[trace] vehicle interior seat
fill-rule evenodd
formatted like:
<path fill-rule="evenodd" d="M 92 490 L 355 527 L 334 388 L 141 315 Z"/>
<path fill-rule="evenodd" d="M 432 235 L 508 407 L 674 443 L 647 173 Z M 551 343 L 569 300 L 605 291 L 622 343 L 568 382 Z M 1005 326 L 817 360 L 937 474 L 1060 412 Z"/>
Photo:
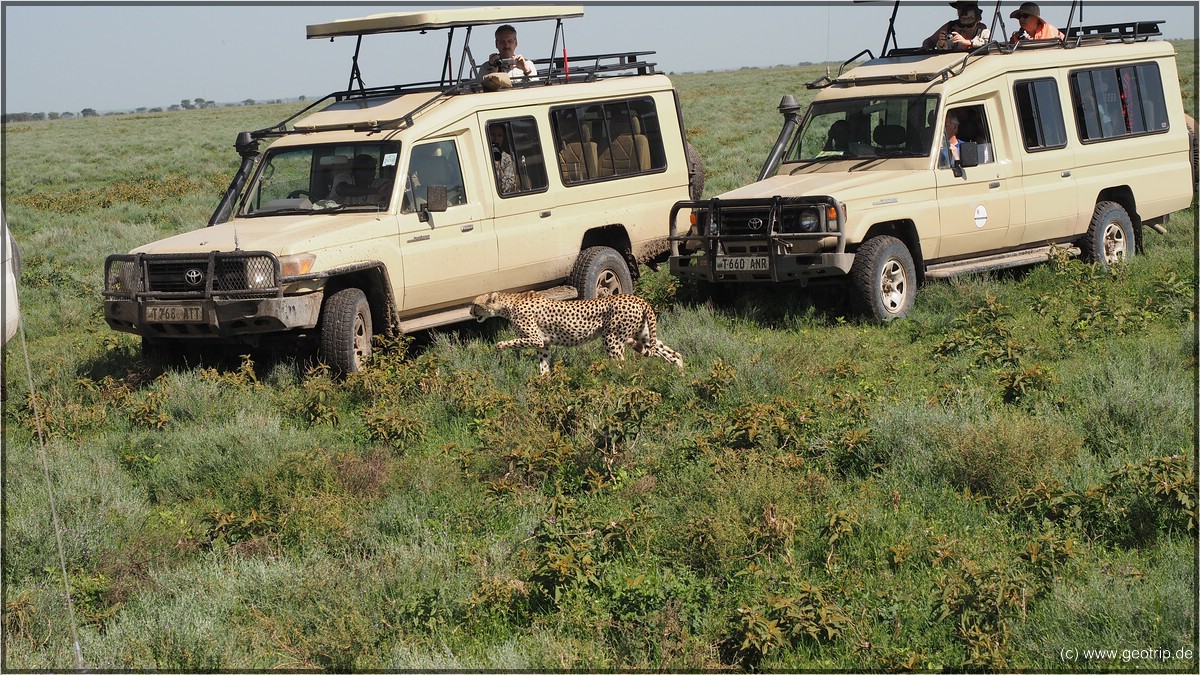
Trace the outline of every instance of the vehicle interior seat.
<path fill-rule="evenodd" d="M 561 127 L 560 132 L 562 146 L 559 152 L 560 169 L 565 182 L 579 182 L 598 175 L 598 152 L 596 142 L 591 140 L 590 127 L 583 125 L 582 130 L 582 140 L 579 132 L 574 125 L 566 124 Z"/>
<path fill-rule="evenodd" d="M 907 130 L 903 126 L 892 124 L 881 124 L 875 128 L 872 134 L 872 138 L 875 145 L 884 148 L 891 148 L 905 146 L 908 140 Z"/>
<path fill-rule="evenodd" d="M 609 127 L 612 138 L 610 145 L 600 155 L 598 160 L 600 176 L 620 175 L 650 170 L 650 156 L 648 139 L 641 133 L 640 120 L 635 117 L 631 119 L 618 116 L 610 121 Z"/>

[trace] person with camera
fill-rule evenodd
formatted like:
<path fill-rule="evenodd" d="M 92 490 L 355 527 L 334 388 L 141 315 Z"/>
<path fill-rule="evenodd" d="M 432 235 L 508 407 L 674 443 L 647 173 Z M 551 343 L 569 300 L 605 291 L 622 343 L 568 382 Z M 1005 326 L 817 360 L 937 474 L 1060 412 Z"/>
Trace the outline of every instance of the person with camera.
<path fill-rule="evenodd" d="M 501 73 L 507 74 L 510 78 L 521 77 L 527 79 L 538 76 L 535 64 L 521 55 L 515 53 L 518 43 L 516 29 L 511 25 L 506 24 L 499 27 L 495 32 L 495 42 L 498 52 L 491 54 L 482 68 L 482 74 Z"/>
<path fill-rule="evenodd" d="M 983 46 L 990 40 L 990 31 L 985 23 L 981 22 L 982 12 L 977 3 L 959 1 L 948 3 L 958 11 L 958 18 L 943 25 L 935 33 L 924 40 L 922 44 L 923 49 L 952 50 L 968 50 Z"/>
<path fill-rule="evenodd" d="M 1040 7 L 1034 2 L 1023 2 L 1019 8 L 1010 14 L 1010 18 L 1018 19 L 1020 28 L 1011 35 L 1010 42 L 1014 44 L 1024 39 L 1039 40 L 1047 40 L 1052 39 L 1063 40 L 1065 36 L 1059 29 L 1042 19 L 1040 15 Z"/>

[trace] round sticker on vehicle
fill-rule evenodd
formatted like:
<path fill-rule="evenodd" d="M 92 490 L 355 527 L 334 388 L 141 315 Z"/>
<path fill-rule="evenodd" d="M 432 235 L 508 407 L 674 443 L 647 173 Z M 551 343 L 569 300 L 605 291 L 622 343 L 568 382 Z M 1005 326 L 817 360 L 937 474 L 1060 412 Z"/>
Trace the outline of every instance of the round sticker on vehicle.
<path fill-rule="evenodd" d="M 975 210 L 974 217 L 974 221 L 977 227 L 978 228 L 982 228 L 986 225 L 987 219 L 987 211 L 984 205 L 978 205 Z"/>

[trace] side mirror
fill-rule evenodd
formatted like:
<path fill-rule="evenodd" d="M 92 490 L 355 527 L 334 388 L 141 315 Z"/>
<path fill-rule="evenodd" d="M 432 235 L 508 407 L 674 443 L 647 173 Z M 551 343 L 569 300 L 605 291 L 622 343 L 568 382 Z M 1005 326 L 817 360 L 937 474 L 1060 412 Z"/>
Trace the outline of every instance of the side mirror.
<path fill-rule="evenodd" d="M 951 168 L 953 175 L 957 178 L 961 178 L 966 175 L 964 169 L 974 167 L 979 165 L 979 148 L 977 143 L 962 141 L 958 145 L 959 155 L 959 159 L 952 162 Z"/>
<path fill-rule="evenodd" d="M 433 226 L 432 220 L 430 216 L 431 213 L 441 213 L 446 211 L 448 206 L 447 195 L 447 186 L 443 185 L 428 185 L 426 188 L 426 202 L 420 206 L 419 213 L 419 218 L 421 222 L 429 222 L 431 227 Z"/>
<path fill-rule="evenodd" d="M 958 164 L 964 168 L 968 168 L 978 166 L 980 162 L 978 142 L 964 142 L 959 143 L 959 152 L 960 158 Z"/>

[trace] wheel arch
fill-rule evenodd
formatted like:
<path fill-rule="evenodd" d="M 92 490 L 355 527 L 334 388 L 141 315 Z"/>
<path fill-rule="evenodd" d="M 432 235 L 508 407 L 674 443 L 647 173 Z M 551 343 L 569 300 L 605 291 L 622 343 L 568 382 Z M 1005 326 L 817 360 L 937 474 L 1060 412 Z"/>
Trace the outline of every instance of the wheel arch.
<path fill-rule="evenodd" d="M 911 254 L 918 279 L 918 283 L 924 283 L 924 260 L 920 245 L 920 237 L 915 223 L 907 218 L 873 224 L 868 230 L 866 234 L 855 248 L 870 239 L 882 235 L 889 235 L 895 237 L 905 244 Z"/>
<path fill-rule="evenodd" d="M 579 249 L 580 253 L 594 246 L 606 246 L 619 252 L 625 260 L 634 281 L 638 279 L 639 265 L 633 253 L 631 240 L 624 224 L 613 223 L 607 225 L 594 227 L 586 231 L 583 235 Z"/>
<path fill-rule="evenodd" d="M 1092 209 L 1103 201 L 1110 201 L 1119 204 L 1126 212 L 1133 226 L 1135 239 L 1135 246 L 1138 253 L 1143 253 L 1143 223 L 1137 212 L 1136 201 L 1132 188 L 1127 185 L 1106 187 L 1100 191 L 1092 203 Z M 1089 218 L 1092 212 L 1088 210 Z"/>
<path fill-rule="evenodd" d="M 376 331 L 393 337 L 399 333 L 399 324 L 397 318 L 397 307 L 391 289 L 390 279 L 386 267 L 380 262 L 371 265 L 338 272 L 334 270 L 325 282 L 324 295 L 328 297 L 345 288 L 356 287 L 363 291 L 370 305 L 372 323 L 384 330 Z"/>

